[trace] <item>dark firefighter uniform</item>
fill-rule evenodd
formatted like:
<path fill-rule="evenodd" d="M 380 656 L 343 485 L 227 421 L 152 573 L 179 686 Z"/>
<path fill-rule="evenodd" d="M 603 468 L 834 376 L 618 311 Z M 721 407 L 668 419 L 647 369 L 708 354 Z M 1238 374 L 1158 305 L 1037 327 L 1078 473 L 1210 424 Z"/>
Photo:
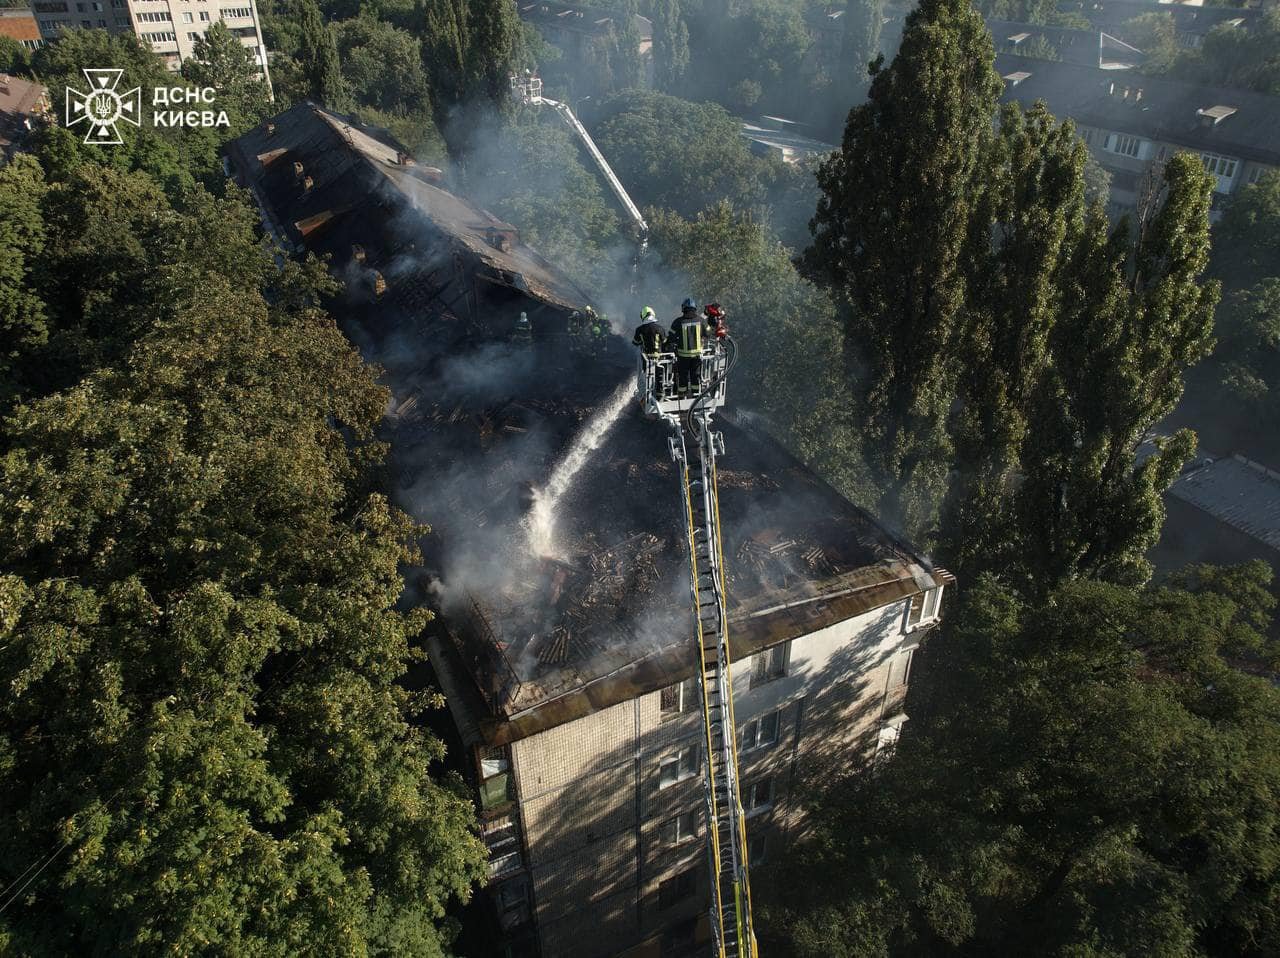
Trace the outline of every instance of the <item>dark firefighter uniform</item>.
<path fill-rule="evenodd" d="M 681 316 L 672 322 L 667 347 L 676 354 L 677 377 L 679 389 L 682 393 L 699 388 L 700 383 L 701 360 L 706 329 L 704 320 L 695 309 L 684 309 Z"/>
<path fill-rule="evenodd" d="M 645 355 L 652 356 L 662 352 L 665 337 L 661 324 L 657 321 L 656 317 L 652 315 L 637 328 L 633 340 L 633 345 L 641 348 Z"/>

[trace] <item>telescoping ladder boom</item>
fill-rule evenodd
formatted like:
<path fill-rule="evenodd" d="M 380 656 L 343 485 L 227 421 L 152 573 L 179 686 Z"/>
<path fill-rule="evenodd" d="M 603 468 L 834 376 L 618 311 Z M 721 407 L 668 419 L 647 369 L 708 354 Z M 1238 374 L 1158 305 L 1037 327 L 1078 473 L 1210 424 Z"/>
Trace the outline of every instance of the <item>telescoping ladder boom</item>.
<path fill-rule="evenodd" d="M 724 450 L 722 434 L 711 431 L 713 410 L 723 403 L 725 377 L 732 364 L 733 340 L 707 350 L 702 361 L 701 390 L 695 399 L 679 399 L 671 376 L 662 374 L 667 357 L 641 357 L 641 377 L 646 411 L 660 416 L 672 426 L 671 452 L 680 469 L 690 555 L 691 591 L 694 605 L 706 762 L 704 778 L 708 856 L 712 883 L 711 920 L 716 958 L 757 958 L 751 913 L 745 823 L 740 797 L 727 622 L 727 606 L 715 458 Z M 698 446 L 696 470 L 688 460 L 686 436 Z"/>

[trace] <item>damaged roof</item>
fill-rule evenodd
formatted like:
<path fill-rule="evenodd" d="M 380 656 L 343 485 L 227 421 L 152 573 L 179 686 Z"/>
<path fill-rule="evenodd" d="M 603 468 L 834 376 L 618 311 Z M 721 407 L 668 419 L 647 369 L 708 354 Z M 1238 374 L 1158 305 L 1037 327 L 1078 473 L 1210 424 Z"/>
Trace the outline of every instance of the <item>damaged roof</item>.
<path fill-rule="evenodd" d="M 664 424 L 643 418 L 634 389 L 634 350 L 622 336 L 584 337 L 571 326 L 569 307 L 587 297 L 497 220 L 432 181 L 437 175 L 408 163 L 394 141 L 307 104 L 292 109 L 230 145 L 229 161 L 263 207 L 264 222 L 297 249 L 327 252 L 346 289 L 330 309 L 391 391 L 383 432 L 390 448 L 388 485 L 397 504 L 433 528 L 423 542 L 424 563 L 407 573 L 406 601 L 431 605 L 442 612 L 430 641 L 433 663 L 463 732 L 473 744 L 508 742 L 689 677 L 696 667 L 682 496 Z M 807 469 L 742 415 L 719 418 L 727 450 L 718 467 L 732 652 L 739 657 L 924 592 L 949 579 Z M 521 313 L 528 317 L 530 333 L 516 330 Z M 741 385 L 728 383 L 730 408 Z M 563 494 L 547 495 L 554 475 Z M 507 229 L 494 245 L 489 228 Z"/>
<path fill-rule="evenodd" d="M 352 246 L 361 246 L 369 269 L 392 265 L 425 232 L 448 238 L 456 250 L 477 261 L 490 281 L 509 286 L 544 303 L 571 310 L 587 302 L 586 294 L 558 272 L 538 252 L 520 241 L 518 229 L 446 189 L 442 170 L 417 164 L 389 133 L 309 103 L 301 103 L 229 143 L 225 151 L 237 181 L 251 190 L 260 207 L 267 211 L 268 227 L 287 250 L 331 255 L 337 267 L 352 258 Z"/>

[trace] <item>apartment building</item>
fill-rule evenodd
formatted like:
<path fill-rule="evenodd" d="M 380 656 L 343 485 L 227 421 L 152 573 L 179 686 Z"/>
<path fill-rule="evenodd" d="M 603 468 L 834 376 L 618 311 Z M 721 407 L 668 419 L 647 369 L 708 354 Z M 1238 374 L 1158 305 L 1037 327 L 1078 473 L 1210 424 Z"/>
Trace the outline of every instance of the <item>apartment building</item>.
<path fill-rule="evenodd" d="M 1071 12 L 1077 12 L 1087 18 L 1094 27 L 1125 40 L 1132 39 L 1126 35 L 1128 24 L 1137 18 L 1151 14 L 1167 15 L 1172 19 L 1176 41 L 1186 48 L 1198 48 L 1210 31 L 1220 26 L 1239 29 L 1252 29 L 1261 15 L 1261 10 L 1255 7 L 1216 5 L 1197 3 L 1169 2 L 1165 0 L 1084 0 L 1067 8 Z"/>
<path fill-rule="evenodd" d="M 212 23 L 221 20 L 251 53 L 266 76 L 268 72 L 267 55 L 261 32 L 256 0 L 110 0 L 35 0 L 33 7 L 42 38 L 54 41 L 61 30 L 99 28 L 114 33 L 132 32 L 147 43 L 176 71 L 183 60 L 193 56 L 194 43 L 202 37 Z"/>
<path fill-rule="evenodd" d="M 704 839 L 702 734 L 680 477 L 669 457 L 666 426 L 643 418 L 627 384 L 634 382 L 634 349 L 622 335 L 583 342 L 570 319 L 587 295 L 521 239 L 520 231 L 447 189 L 442 171 L 416 165 L 387 133 L 304 103 L 227 145 L 226 168 L 258 202 L 265 228 L 287 253 L 325 255 L 346 289 L 331 309 L 366 358 L 378 362 L 391 395 L 384 424 L 394 501 L 431 525 L 421 569 L 409 570 L 406 601 L 428 603 L 440 613 L 422 639 L 433 671 L 425 679 L 445 694 L 455 739 L 453 756 L 473 788 L 490 857 L 492 920 L 509 954 L 565 958 L 676 956 L 706 945 L 710 888 Z M 797 792 L 807 777 L 842 770 L 891 748 L 907 717 L 902 708 L 916 648 L 938 620 L 950 578 L 825 484 L 740 412 L 720 418 L 726 450 L 718 466 L 737 730 L 751 860 L 764 869 L 802 821 Z M 750 403 L 751 383 L 730 381 L 730 409 Z M 552 503 L 538 499 L 570 467 Z"/>
<path fill-rule="evenodd" d="M 1138 202 L 1148 172 L 1179 151 L 1196 153 L 1215 178 L 1215 209 L 1233 192 L 1257 181 L 1264 172 L 1280 167 L 1280 98 L 1243 90 L 1206 86 L 1066 63 L 999 54 L 995 66 L 1005 80 L 1004 100 L 1030 105 L 1042 99 L 1055 116 L 1074 120 L 1092 155 L 1111 175 L 1111 205 L 1119 210 L 1131 208 Z"/>

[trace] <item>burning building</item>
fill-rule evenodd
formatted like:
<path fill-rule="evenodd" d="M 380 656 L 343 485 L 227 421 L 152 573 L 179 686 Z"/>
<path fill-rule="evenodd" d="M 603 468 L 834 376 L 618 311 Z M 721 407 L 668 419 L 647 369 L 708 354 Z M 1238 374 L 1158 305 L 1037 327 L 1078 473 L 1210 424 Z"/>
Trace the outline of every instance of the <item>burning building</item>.
<path fill-rule="evenodd" d="M 261 206 L 264 225 L 287 251 L 326 253 L 347 290 L 332 309 L 394 394 L 386 416 L 394 496 L 401 506 L 433 526 L 423 568 L 409 571 L 409 597 L 443 612 L 424 641 L 463 748 L 488 848 L 494 916 L 511 953 L 553 956 L 679 955 L 706 938 L 709 879 L 702 836 L 701 723 L 687 553 L 688 527 L 664 426 L 640 416 L 630 348 L 620 337 L 581 335 L 572 316 L 587 297 L 521 240 L 517 230 L 445 189 L 440 171 L 416 166 L 388 136 L 309 105 L 298 106 L 229 145 L 226 163 Z M 913 651 L 937 618 L 949 576 L 892 536 L 740 416 L 721 422 L 727 449 L 719 476 L 742 787 L 752 862 L 765 863 L 799 820 L 798 783 L 873 757 L 897 738 Z"/>

